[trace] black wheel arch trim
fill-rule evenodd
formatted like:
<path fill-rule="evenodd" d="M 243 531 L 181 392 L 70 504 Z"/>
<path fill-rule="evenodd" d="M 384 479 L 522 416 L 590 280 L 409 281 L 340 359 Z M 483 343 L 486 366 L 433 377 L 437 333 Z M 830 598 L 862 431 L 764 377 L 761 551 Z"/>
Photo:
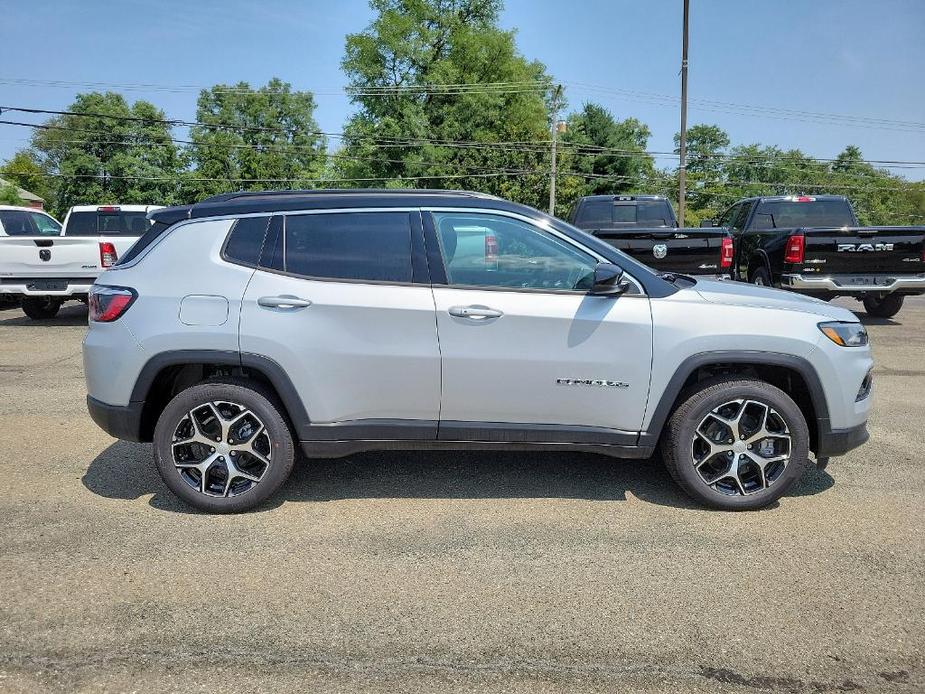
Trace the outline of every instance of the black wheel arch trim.
<path fill-rule="evenodd" d="M 276 361 L 264 356 L 250 353 L 227 350 L 175 350 L 160 353 L 150 358 L 141 369 L 131 395 L 131 404 L 144 403 L 159 373 L 165 368 L 172 366 L 207 364 L 224 365 L 251 369 L 262 373 L 274 388 L 299 436 L 310 423 L 304 404 L 295 387 L 286 372 Z"/>
<path fill-rule="evenodd" d="M 698 353 L 690 356 L 681 363 L 669 381 L 656 406 L 648 428 L 639 435 L 638 445 L 656 445 L 665 423 L 676 404 L 685 382 L 699 368 L 728 364 L 785 367 L 797 372 L 803 379 L 807 386 L 814 411 L 817 429 L 817 447 L 831 435 L 830 417 L 824 390 L 816 370 L 808 360 L 795 355 L 774 352 L 738 350 L 729 350 Z"/>

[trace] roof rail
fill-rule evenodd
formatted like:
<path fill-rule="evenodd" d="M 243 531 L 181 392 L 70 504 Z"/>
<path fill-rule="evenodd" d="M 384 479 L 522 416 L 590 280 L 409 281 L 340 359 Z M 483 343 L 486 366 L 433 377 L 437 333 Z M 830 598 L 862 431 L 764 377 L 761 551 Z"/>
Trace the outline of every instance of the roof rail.
<path fill-rule="evenodd" d="M 346 189 L 322 189 L 288 190 L 242 191 L 224 193 L 212 196 L 199 201 L 199 203 L 213 203 L 226 202 L 238 199 L 260 197 L 260 198 L 277 197 L 327 195 L 367 195 L 372 194 L 381 195 L 415 195 L 419 196 L 434 195 L 454 195 L 472 197 L 496 198 L 496 196 L 484 193 L 460 190 L 389 188 L 350 188 Z"/>

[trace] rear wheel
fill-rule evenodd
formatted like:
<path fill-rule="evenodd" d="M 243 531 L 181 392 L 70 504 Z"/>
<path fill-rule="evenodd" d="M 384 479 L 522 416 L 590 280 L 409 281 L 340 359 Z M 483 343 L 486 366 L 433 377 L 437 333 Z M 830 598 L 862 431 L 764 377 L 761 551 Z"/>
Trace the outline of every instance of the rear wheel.
<path fill-rule="evenodd" d="M 771 286 L 771 282 L 770 277 L 766 269 L 762 267 L 758 267 L 752 271 L 750 280 L 752 284 L 760 286 Z"/>
<path fill-rule="evenodd" d="M 275 493 L 288 478 L 294 463 L 294 443 L 280 406 L 270 397 L 245 383 L 201 383 L 182 391 L 170 401 L 159 418 L 154 433 L 155 463 L 164 483 L 180 498 L 195 508 L 212 513 L 230 513 L 250 510 Z"/>
<path fill-rule="evenodd" d="M 873 317 L 888 318 L 895 316 L 900 310 L 904 301 L 904 295 L 891 294 L 881 298 L 871 297 L 864 298 L 863 304 L 867 313 Z"/>
<path fill-rule="evenodd" d="M 778 388 L 761 381 L 730 377 L 705 383 L 686 395 L 667 423 L 662 445 L 663 461 L 677 483 L 693 498 L 715 508 L 726 510 L 755 510 L 771 504 L 783 495 L 800 477 L 809 464 L 809 431 L 801 411 L 789 396 Z"/>
<path fill-rule="evenodd" d="M 62 300 L 54 297 L 26 297 L 22 299 L 21 306 L 24 313 L 30 318 L 36 320 L 42 320 L 54 318 L 58 313 L 63 302 Z"/>

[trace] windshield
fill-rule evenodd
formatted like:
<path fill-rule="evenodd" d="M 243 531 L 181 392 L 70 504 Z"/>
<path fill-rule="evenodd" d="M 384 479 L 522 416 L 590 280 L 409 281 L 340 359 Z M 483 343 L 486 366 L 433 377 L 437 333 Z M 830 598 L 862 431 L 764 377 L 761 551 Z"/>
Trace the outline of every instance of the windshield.
<path fill-rule="evenodd" d="M 61 229 L 61 225 L 51 217 L 42 213 L 25 210 L 0 210 L 0 227 L 9 236 L 59 236 Z"/>
<path fill-rule="evenodd" d="M 757 207 L 751 227 L 757 229 L 814 227 L 842 227 L 856 225 L 850 206 L 846 200 L 810 200 L 805 202 L 791 201 L 762 201 Z"/>
<path fill-rule="evenodd" d="M 66 221 L 65 236 L 87 236 L 110 235 L 141 236 L 151 227 L 144 211 L 118 211 L 92 211 L 72 212 Z"/>

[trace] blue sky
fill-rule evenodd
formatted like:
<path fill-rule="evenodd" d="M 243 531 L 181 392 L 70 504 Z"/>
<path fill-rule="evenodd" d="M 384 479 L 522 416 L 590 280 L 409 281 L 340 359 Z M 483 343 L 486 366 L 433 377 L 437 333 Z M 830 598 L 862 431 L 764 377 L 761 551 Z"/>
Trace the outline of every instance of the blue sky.
<path fill-rule="evenodd" d="M 925 1 L 921 0 L 691 0 L 690 97 L 689 123 L 714 122 L 728 131 L 734 143 L 759 143 L 799 148 L 816 157 L 833 157 L 848 143 L 860 146 L 867 159 L 925 161 L 925 128 L 915 128 L 788 118 L 761 108 L 743 111 L 741 105 L 920 123 L 925 122 Z M 274 75 L 317 93 L 317 119 L 324 131 L 338 132 L 352 107 L 340 91 L 346 80 L 340 69 L 345 34 L 363 29 L 372 16 L 366 0 L 250 0 L 146 0 L 55 2 L 44 0 L 6 0 L 0 29 L 0 78 L 175 86 L 245 81 L 260 85 Z M 679 122 L 676 102 L 629 93 L 642 92 L 676 97 L 679 93 L 681 0 L 506 0 L 501 25 L 517 29 L 518 45 L 524 56 L 542 61 L 555 78 L 565 84 L 570 108 L 590 100 L 600 101 L 619 117 L 635 116 L 651 127 L 650 150 L 669 151 Z M 24 86 L 0 82 L 0 104 L 65 109 L 80 87 Z M 150 99 L 174 118 L 194 118 L 196 89 L 144 89 L 123 90 L 127 97 Z M 0 125 L 0 161 L 25 144 L 29 133 L 22 128 Z M 925 168 L 895 169 L 910 178 L 925 179 Z M 699 100 L 737 104 L 708 110 Z"/>

